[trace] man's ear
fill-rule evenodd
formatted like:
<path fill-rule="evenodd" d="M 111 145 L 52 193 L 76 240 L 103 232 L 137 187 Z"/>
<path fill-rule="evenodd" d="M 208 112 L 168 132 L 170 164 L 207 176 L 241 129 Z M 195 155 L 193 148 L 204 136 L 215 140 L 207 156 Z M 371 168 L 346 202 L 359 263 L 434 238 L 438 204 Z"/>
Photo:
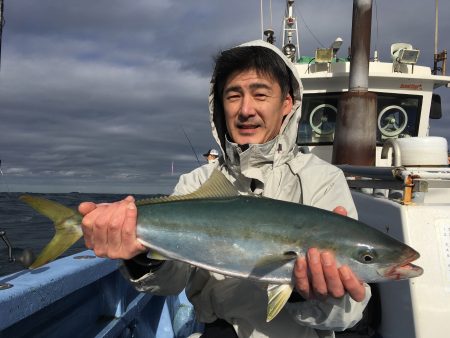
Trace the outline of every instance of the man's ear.
<path fill-rule="evenodd" d="M 290 94 L 287 94 L 285 100 L 284 98 L 282 112 L 283 117 L 287 116 L 291 111 L 293 106 L 293 100 Z"/>

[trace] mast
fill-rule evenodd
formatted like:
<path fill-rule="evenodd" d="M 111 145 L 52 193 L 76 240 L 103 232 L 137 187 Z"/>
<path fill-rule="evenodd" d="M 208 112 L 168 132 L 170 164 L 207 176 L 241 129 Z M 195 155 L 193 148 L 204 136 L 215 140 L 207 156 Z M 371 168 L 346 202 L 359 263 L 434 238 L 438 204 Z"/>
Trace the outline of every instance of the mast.
<path fill-rule="evenodd" d="M 299 55 L 299 43 L 298 32 L 297 21 L 294 14 L 294 0 L 287 0 L 287 6 L 284 20 L 283 21 L 283 29 L 282 50 L 284 54 L 294 62 L 298 59 Z"/>

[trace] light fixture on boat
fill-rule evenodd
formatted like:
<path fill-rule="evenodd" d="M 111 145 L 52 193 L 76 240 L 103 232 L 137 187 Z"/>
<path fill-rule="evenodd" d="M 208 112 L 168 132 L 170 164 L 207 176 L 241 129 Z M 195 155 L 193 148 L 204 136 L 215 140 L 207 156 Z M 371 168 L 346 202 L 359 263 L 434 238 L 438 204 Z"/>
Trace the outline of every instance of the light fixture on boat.
<path fill-rule="evenodd" d="M 266 39 L 268 43 L 272 44 L 275 42 L 274 31 L 272 29 L 268 29 L 264 31 L 264 34 L 267 38 Z"/>
<path fill-rule="evenodd" d="M 333 54 L 333 49 L 331 48 L 317 48 L 315 52 L 315 62 L 318 63 L 330 63 L 332 62 Z"/>
<path fill-rule="evenodd" d="M 289 43 L 284 46 L 282 52 L 283 50 L 284 55 L 289 58 L 293 63 L 295 58 L 296 52 L 296 47 L 294 44 L 290 43 Z"/>
<path fill-rule="evenodd" d="M 420 52 L 418 49 L 414 49 L 412 45 L 407 43 L 396 43 L 391 45 L 391 55 L 393 62 L 394 72 L 403 72 L 401 65 L 412 65 L 412 73 L 414 70 L 414 65 L 417 63 Z"/>
<path fill-rule="evenodd" d="M 333 57 L 336 57 L 336 55 L 343 43 L 343 42 L 342 38 L 338 37 L 337 37 L 333 43 L 331 44 L 330 48 L 332 49 L 333 53 Z"/>

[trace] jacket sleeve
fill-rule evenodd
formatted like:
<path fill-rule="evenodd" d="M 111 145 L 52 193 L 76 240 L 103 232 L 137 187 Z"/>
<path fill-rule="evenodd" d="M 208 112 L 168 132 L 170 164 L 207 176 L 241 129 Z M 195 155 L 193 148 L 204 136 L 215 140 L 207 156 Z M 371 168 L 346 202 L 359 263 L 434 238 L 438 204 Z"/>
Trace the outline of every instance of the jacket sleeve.
<path fill-rule="evenodd" d="M 189 264 L 173 261 L 166 261 L 155 269 L 150 266 L 148 267 L 137 266 L 132 260 L 124 260 L 121 268 L 121 272 L 133 285 L 139 292 L 150 292 L 159 295 L 170 295 L 177 294 L 184 289 L 189 279 L 192 268 Z M 181 175 L 179 181 L 176 186 L 173 193 L 175 195 L 181 195 L 190 193 L 195 191 L 205 182 L 217 164 L 208 164 L 194 170 L 187 174 Z"/>
<path fill-rule="evenodd" d="M 173 261 L 166 261 L 157 269 L 153 271 L 149 268 L 147 272 L 140 276 L 132 275 L 130 266 L 130 262 L 124 261 L 124 263 L 121 267 L 122 274 L 127 278 L 137 291 L 144 292 L 149 292 L 158 295 L 166 296 L 169 295 L 174 295 L 180 293 L 185 287 L 188 281 L 192 268 L 190 265 L 184 263 Z"/>
<path fill-rule="evenodd" d="M 324 300 L 310 300 L 302 302 L 292 303 L 286 304 L 286 309 L 294 318 L 299 323 L 320 330 L 332 330 L 341 331 L 354 326 L 361 320 L 364 310 L 371 296 L 371 290 L 368 284 L 364 284 L 366 291 L 365 299 L 361 302 L 356 302 L 347 294 L 343 297 L 338 299 L 330 297 Z"/>

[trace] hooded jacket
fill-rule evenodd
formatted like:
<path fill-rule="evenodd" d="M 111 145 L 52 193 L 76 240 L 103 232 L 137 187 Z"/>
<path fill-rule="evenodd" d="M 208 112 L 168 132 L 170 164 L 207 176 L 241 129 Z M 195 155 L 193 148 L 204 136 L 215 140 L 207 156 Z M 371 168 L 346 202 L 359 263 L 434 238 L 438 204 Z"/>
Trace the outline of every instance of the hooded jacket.
<path fill-rule="evenodd" d="M 276 199 L 301 203 L 329 210 L 333 210 L 338 205 L 345 207 L 349 217 L 357 218 L 356 210 L 343 173 L 337 168 L 311 154 L 300 153 L 296 144 L 297 130 L 301 114 L 302 85 L 295 67 L 275 46 L 259 40 L 237 46 L 261 46 L 273 50 L 286 64 L 293 76 L 291 85 L 295 102 L 291 111 L 284 119 L 278 136 L 264 144 L 251 144 L 245 150 L 227 139 L 222 114 L 214 109 L 214 75 L 209 98 L 210 120 L 213 134 L 222 152 L 222 156 L 218 162 L 205 165 L 181 176 L 173 194 L 186 194 L 195 191 L 208 179 L 214 169 L 221 170 L 237 188 L 241 194 L 255 194 Z M 366 284 L 366 299 L 361 302 L 356 302 L 347 294 L 339 300 L 331 297 L 324 300 L 311 300 L 287 303 L 280 313 L 270 322 L 266 323 L 267 295 L 265 287 L 250 281 L 233 278 L 204 270 L 180 262 L 168 261 L 155 271 L 134 280 L 125 268 L 126 275 L 139 291 L 150 292 L 161 295 L 177 294 L 186 288 L 186 294 L 195 308 L 197 319 L 202 322 L 209 323 L 221 318 L 232 324 L 239 337 L 284 337 L 334 337 L 332 330 L 343 330 L 356 324 L 362 317 L 362 313 L 370 297 L 370 289 Z"/>

